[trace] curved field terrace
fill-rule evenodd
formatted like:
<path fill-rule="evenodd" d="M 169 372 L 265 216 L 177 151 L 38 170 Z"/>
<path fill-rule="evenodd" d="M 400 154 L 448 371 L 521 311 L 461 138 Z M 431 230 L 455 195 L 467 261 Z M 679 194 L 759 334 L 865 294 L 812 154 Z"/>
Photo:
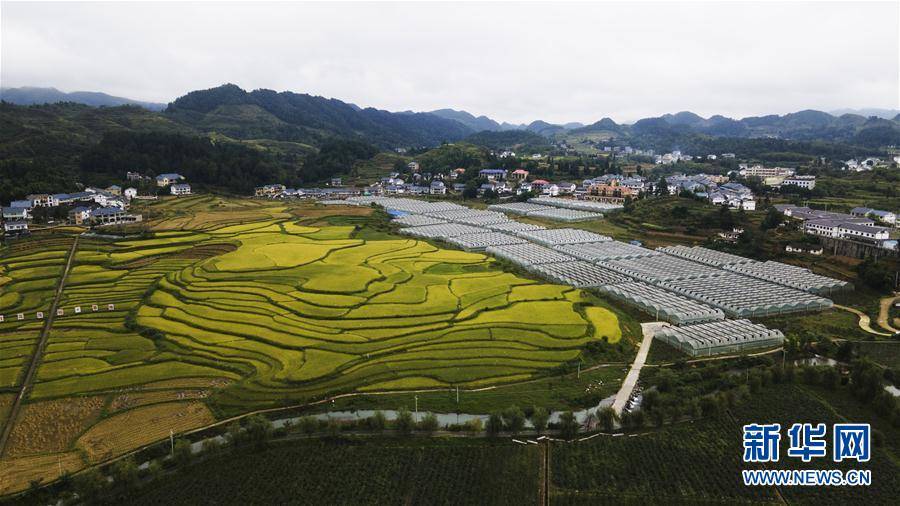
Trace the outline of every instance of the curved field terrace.
<path fill-rule="evenodd" d="M 79 241 L 58 307 L 64 312 L 53 322 L 26 397 L 12 424 L 0 467 L 15 471 L 3 482 L 1 493 L 24 489 L 33 480 L 53 480 L 59 473 L 101 462 L 176 434 L 255 410 L 305 404 L 345 394 L 484 388 L 558 374 L 560 366 L 580 359 L 588 342 L 603 340 L 614 343 L 622 339 L 624 326 L 614 312 L 591 304 L 588 295 L 572 287 L 548 284 L 503 271 L 495 260 L 482 254 L 439 248 L 429 243 L 367 229 L 363 210 L 354 209 L 351 216 L 327 216 L 318 208 L 288 210 L 251 202 L 178 199 L 151 205 L 161 218 L 143 225 L 144 233 L 117 240 L 84 236 Z M 72 238 L 30 240 L 0 253 L 0 300 L 7 318 L 0 326 L 0 345 L 5 352 L 0 367 L 4 384 L 13 393 L 22 385 L 24 365 L 31 362 L 41 327 L 34 311 L 49 306 L 65 263 Z M 20 310 L 29 316 L 24 322 L 8 316 Z"/>

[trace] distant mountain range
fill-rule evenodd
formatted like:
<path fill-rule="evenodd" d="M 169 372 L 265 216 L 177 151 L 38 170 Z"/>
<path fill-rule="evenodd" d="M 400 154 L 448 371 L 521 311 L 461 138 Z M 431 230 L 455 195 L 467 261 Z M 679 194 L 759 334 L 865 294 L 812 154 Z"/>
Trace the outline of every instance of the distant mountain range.
<path fill-rule="evenodd" d="M 305 94 L 262 89 L 246 91 L 232 83 L 209 89 L 193 91 L 164 106 L 91 92 L 64 93 L 52 88 L 5 88 L 0 98 L 10 103 L 29 104 L 52 102 L 76 102 L 94 106 L 137 105 L 159 113 L 165 122 L 202 134 L 221 134 L 238 140 L 255 140 L 284 141 L 314 146 L 334 137 L 364 141 L 384 148 L 431 146 L 471 138 L 498 148 L 500 142 L 518 140 L 519 144 L 538 145 L 536 138 L 524 136 L 472 136 L 480 132 L 498 132 L 521 131 L 540 135 L 549 141 L 602 132 L 604 139 L 660 149 L 672 149 L 703 138 L 768 139 L 835 142 L 870 148 L 900 144 L 900 115 L 885 109 L 863 109 L 865 115 L 841 111 L 840 116 L 812 109 L 781 115 L 772 115 L 735 119 L 717 115 L 705 118 L 688 111 L 641 119 L 631 124 L 620 124 L 607 117 L 589 125 L 578 123 L 554 124 L 540 120 L 525 124 L 502 123 L 487 117 L 451 109 L 443 109 L 427 112 L 394 112 L 362 107 L 338 100 Z"/>
<path fill-rule="evenodd" d="M 135 105 L 154 111 L 160 111 L 166 108 L 166 104 L 141 101 L 109 95 L 101 92 L 78 91 L 67 93 L 51 87 L 20 87 L 18 88 L 0 88 L 0 100 L 19 105 L 28 105 L 64 102 L 70 102 L 88 105 L 96 107 L 107 106 Z"/>

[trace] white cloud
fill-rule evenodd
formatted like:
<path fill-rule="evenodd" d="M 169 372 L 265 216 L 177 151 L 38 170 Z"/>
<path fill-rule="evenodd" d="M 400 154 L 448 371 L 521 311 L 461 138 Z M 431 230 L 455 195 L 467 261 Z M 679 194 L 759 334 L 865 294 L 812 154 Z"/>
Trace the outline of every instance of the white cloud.
<path fill-rule="evenodd" d="M 186 92 L 232 82 L 249 89 L 260 87 L 311 93 L 390 110 L 427 110 L 450 107 L 517 123 L 535 120 L 592 122 L 606 115 L 620 121 L 682 110 L 736 116 L 782 113 L 808 108 L 828 110 L 845 107 L 900 107 L 900 5 L 896 2 L 866 3 L 708 3 L 423 3 L 289 3 L 152 3 L 30 4 L 2 2 L 0 80 L 4 86 L 54 86 L 67 91 L 96 90 L 143 100 L 168 101 Z"/>

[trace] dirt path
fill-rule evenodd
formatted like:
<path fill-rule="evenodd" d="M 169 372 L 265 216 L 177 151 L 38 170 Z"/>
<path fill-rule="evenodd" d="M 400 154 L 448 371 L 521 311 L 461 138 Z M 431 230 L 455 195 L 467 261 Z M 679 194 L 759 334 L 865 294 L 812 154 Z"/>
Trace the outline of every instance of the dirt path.
<path fill-rule="evenodd" d="M 612 407 L 616 414 L 621 414 L 626 402 L 628 401 L 637 382 L 642 368 L 645 363 L 655 331 L 669 324 L 662 322 L 641 323 L 643 338 L 641 345 L 633 364 L 615 397 Z"/>
<path fill-rule="evenodd" d="M 892 333 L 896 333 L 900 332 L 896 327 L 892 326 L 889 316 L 891 306 L 898 300 L 900 300 L 900 296 L 894 296 L 881 299 L 879 315 L 877 321 L 878 325 L 884 329 L 889 331 Z"/>
<path fill-rule="evenodd" d="M 33 354 L 21 387 L 17 393 L 0 437 L 0 458 L 4 454 L 7 443 L 22 403 L 30 389 L 47 343 L 58 305 L 62 295 L 66 280 L 72 265 L 78 244 L 78 237 L 75 237 L 67 258 L 65 268 L 59 280 L 54 299 L 44 321 L 38 344 Z"/>
<path fill-rule="evenodd" d="M 833 308 L 841 309 L 853 313 L 859 317 L 859 327 L 864 331 L 871 334 L 890 337 L 892 334 L 877 331 L 873 329 L 872 330 L 870 317 L 861 311 L 845 306 L 835 304 Z"/>

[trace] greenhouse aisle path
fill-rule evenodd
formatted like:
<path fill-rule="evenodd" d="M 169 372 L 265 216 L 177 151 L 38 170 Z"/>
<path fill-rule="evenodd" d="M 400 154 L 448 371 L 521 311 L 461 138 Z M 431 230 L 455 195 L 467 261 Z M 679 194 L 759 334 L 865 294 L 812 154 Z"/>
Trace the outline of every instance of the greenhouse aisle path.
<path fill-rule="evenodd" d="M 613 410 L 619 415 L 621 414 L 626 402 L 628 401 L 637 382 L 642 368 L 645 362 L 650 349 L 654 334 L 661 328 L 669 326 L 669 324 L 664 322 L 650 322 L 641 324 L 643 337 L 640 348 L 630 370 L 620 388 L 612 405 Z"/>

